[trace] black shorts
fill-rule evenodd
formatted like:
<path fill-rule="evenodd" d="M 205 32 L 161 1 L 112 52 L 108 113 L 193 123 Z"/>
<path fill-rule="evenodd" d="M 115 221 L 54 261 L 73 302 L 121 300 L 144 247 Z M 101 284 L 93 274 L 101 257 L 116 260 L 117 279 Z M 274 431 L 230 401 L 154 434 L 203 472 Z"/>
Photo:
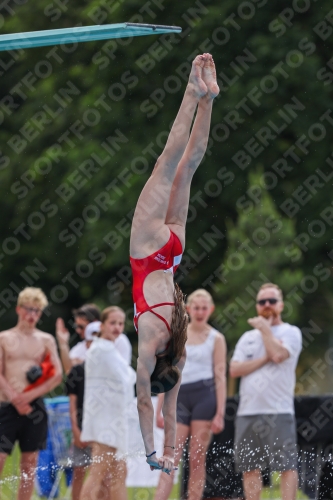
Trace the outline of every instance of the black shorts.
<path fill-rule="evenodd" d="M 205 420 L 209 421 L 213 419 L 215 415 L 217 406 L 216 399 L 216 392 L 214 379 L 209 379 L 181 385 L 177 401 L 177 422 L 189 426 L 192 420 Z"/>
<path fill-rule="evenodd" d="M 11 403 L 0 403 L 0 453 L 11 454 L 13 448 L 16 441 L 18 440 L 21 452 L 32 452 L 45 449 L 47 436 L 47 415 L 44 403 L 42 398 L 39 398 L 30 403 L 34 410 L 28 415 L 20 415 Z"/>

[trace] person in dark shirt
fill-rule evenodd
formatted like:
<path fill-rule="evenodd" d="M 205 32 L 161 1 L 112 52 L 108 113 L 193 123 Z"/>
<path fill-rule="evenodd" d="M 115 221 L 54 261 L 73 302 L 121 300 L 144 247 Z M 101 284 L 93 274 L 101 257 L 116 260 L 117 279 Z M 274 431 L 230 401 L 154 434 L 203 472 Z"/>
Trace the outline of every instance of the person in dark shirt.
<path fill-rule="evenodd" d="M 89 466 L 91 462 L 91 449 L 88 444 L 80 440 L 82 425 L 83 406 L 84 390 L 84 363 L 72 367 L 67 377 L 65 384 L 65 390 L 70 400 L 70 414 L 73 436 L 73 456 L 72 454 L 73 468 L 72 499 L 75 500 L 79 500 L 80 494 L 82 487 L 86 470 Z"/>
<path fill-rule="evenodd" d="M 70 396 L 70 400 L 75 401 L 75 412 L 73 412 L 76 420 L 74 423 L 76 428 L 81 432 L 82 426 L 82 414 L 83 408 L 84 386 L 84 363 L 72 367 L 68 375 L 65 383 L 66 389 L 66 394 Z M 79 439 L 79 434 L 72 433 L 74 434 L 73 438 Z M 71 396 L 75 396 L 75 398 L 71 398 Z"/>
<path fill-rule="evenodd" d="M 70 414 L 73 437 L 73 456 L 72 454 L 73 467 L 72 500 L 79 500 L 86 470 L 89 466 L 91 462 L 91 447 L 85 442 L 81 441 L 82 420 L 83 414 L 84 386 L 84 362 L 73 366 L 69 372 L 65 384 L 65 390 L 70 400 Z M 99 333 L 101 324 L 98 320 L 90 323 L 86 326 L 84 334 L 85 338 L 86 346 L 89 349 L 95 335 Z"/>

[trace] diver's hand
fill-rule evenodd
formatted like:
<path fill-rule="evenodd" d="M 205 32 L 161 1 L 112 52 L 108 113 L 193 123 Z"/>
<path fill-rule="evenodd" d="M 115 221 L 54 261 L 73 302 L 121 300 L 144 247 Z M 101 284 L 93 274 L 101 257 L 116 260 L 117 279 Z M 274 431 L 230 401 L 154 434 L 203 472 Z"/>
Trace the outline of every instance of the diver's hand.
<path fill-rule="evenodd" d="M 170 475 L 172 470 L 177 470 L 177 467 L 174 467 L 174 459 L 168 456 L 163 456 L 159 458 L 156 457 L 156 455 L 154 455 L 150 457 L 147 457 L 146 461 L 150 466 L 150 468 L 152 471 L 156 469 L 161 470 L 169 475 Z"/>

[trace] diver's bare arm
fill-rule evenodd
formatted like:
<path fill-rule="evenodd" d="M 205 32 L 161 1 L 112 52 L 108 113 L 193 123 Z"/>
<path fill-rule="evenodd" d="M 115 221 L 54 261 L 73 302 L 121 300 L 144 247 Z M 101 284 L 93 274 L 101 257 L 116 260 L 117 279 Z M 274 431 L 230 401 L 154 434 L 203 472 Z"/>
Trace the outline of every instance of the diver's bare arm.
<path fill-rule="evenodd" d="M 176 437 L 176 418 L 177 400 L 180 384 L 180 380 L 169 392 L 165 393 L 163 408 L 164 425 L 165 441 L 165 446 L 164 450 L 163 455 L 174 457 L 174 453 Z"/>
<path fill-rule="evenodd" d="M 176 438 L 176 422 L 177 400 L 180 386 L 181 382 L 181 375 L 178 381 L 174 388 L 165 394 L 163 406 L 164 425 L 165 439 L 165 444 L 164 455 L 173 456 Z M 181 359 L 177 365 L 181 373 L 185 363 L 186 355 L 184 354 Z"/>
<path fill-rule="evenodd" d="M 154 438 L 153 431 L 154 411 L 151 399 L 151 387 L 150 376 L 154 369 L 156 362 L 155 356 L 153 352 L 142 352 L 142 348 L 139 353 L 137 368 L 137 382 L 136 386 L 137 392 L 137 403 L 140 425 L 142 435 L 147 456 L 154 451 Z"/>

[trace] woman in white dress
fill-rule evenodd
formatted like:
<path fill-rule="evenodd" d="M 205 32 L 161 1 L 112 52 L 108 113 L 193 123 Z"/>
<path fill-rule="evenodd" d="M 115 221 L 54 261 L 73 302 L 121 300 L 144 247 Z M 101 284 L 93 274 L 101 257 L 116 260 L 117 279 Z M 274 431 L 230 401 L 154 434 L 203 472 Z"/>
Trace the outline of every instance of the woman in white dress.
<path fill-rule="evenodd" d="M 187 329 L 186 356 L 186 362 L 182 374 L 182 380 L 177 401 L 177 425 L 175 459 L 175 466 L 179 463 L 187 440 L 189 440 L 189 465 L 188 500 L 201 500 L 205 483 L 206 473 L 205 463 L 207 450 L 213 433 L 218 433 L 223 430 L 226 393 L 226 346 L 224 336 L 209 325 L 208 320 L 214 309 L 214 304 L 211 296 L 205 289 L 199 289 L 190 294 L 187 300 L 187 310 L 190 317 L 190 322 Z M 173 484 L 173 473 L 170 476 L 162 473 L 155 495 L 155 500 L 168 500 Z M 157 426 L 162 428 L 164 423 L 161 411 L 163 395 L 159 395 L 159 402 L 157 412 Z M 165 448 L 170 445 L 166 441 Z"/>
<path fill-rule="evenodd" d="M 134 397 L 135 372 L 126 362 L 115 347 L 114 342 L 123 331 L 125 320 L 125 312 L 117 306 L 111 306 L 103 311 L 101 317 L 101 335 L 94 340 L 87 354 L 85 365 L 85 384 L 82 435 L 82 440 L 92 443 L 92 462 L 89 475 L 82 489 L 81 500 L 93 500 L 102 487 L 103 481 L 110 484 L 112 500 L 127 500 L 126 483 L 126 464 L 124 459 L 128 449 L 128 417 L 127 412 Z M 105 492 L 107 497 L 109 492 Z"/>

